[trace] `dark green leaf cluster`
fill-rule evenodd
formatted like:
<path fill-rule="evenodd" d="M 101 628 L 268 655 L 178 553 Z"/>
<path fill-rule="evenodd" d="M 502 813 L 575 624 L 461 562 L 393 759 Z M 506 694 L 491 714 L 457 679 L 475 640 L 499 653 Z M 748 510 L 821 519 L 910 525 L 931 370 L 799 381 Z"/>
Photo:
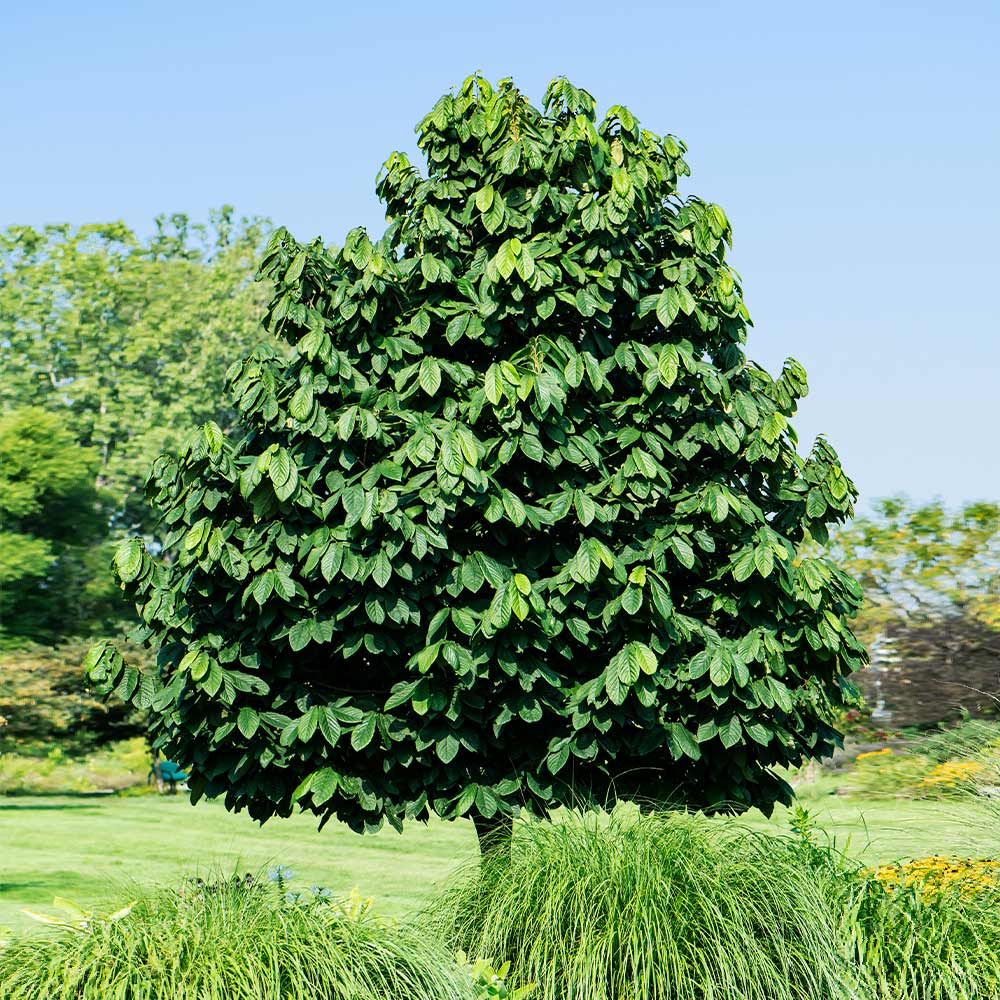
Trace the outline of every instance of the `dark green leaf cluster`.
<path fill-rule="evenodd" d="M 109 551 L 102 543 L 105 525 L 99 511 L 103 493 L 95 484 L 98 461 L 94 450 L 81 448 L 61 417 L 35 406 L 5 408 L 0 399 L 0 648 L 25 646 L 33 642 L 53 644 L 68 636 L 86 631 L 107 612 L 126 610 L 104 571 Z M 5 668 L 0 667 L 0 689 L 9 687 Z"/>
<path fill-rule="evenodd" d="M 387 161 L 378 185 L 390 225 L 377 242 L 355 229 L 338 252 L 276 232 L 260 266 L 276 290 L 265 321 L 295 348 L 291 357 L 256 354 L 230 369 L 229 388 L 247 434 L 234 442 L 209 423 L 178 459 L 160 459 L 148 487 L 168 531 L 163 555 L 154 559 L 137 539 L 121 548 L 116 569 L 160 651 L 155 677 L 127 668 L 110 648 L 94 650 L 92 675 L 154 710 L 163 746 L 195 770 L 195 788 L 264 819 L 302 806 L 362 829 L 429 815 L 490 817 L 524 807 L 540 814 L 564 802 L 604 802 L 614 794 L 767 808 L 788 789 L 769 769 L 830 752 L 837 736 L 825 721 L 865 654 L 847 626 L 861 599 L 857 586 L 825 559 L 800 557 L 800 542 L 850 515 L 854 489 L 824 439 L 801 458 L 789 420 L 806 386 L 804 370 L 791 360 L 776 379 L 744 358 L 747 318 L 737 277 L 725 261 L 730 225 L 720 207 L 676 194 L 677 179 L 688 172 L 680 141 L 647 132 L 623 106 L 598 121 L 591 95 L 557 79 L 538 111 L 506 80 L 495 89 L 476 76 L 439 101 L 418 128 L 426 176 L 398 152 Z"/>

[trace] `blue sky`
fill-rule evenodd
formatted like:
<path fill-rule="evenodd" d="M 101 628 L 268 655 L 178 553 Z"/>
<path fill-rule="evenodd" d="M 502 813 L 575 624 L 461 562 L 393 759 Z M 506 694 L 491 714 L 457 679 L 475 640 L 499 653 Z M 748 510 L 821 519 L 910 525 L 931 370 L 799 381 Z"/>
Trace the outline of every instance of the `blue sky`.
<path fill-rule="evenodd" d="M 498 4 L 141 2 L 121 3 L 37 0 L 2 4 L 0 78 L 0 224 L 121 219 L 144 231 L 159 212 L 184 211 L 200 219 L 223 202 L 286 225 L 302 240 L 318 234 L 333 243 L 357 223 L 379 231 L 382 217 L 372 186 L 379 166 L 393 148 L 413 148 L 413 126 L 439 95 L 477 68 L 492 78 L 511 75 L 537 103 L 550 76 L 565 75 L 594 93 L 601 107 L 623 102 L 652 129 L 686 140 L 693 173 L 686 190 L 723 205 L 735 226 L 734 254 L 754 322 L 749 355 L 773 370 L 790 354 L 806 365 L 812 387 L 796 422 L 804 446 L 819 432 L 828 434 L 866 499 L 902 491 L 918 499 L 1000 499 L 1000 341 L 997 324 L 1000 131 L 1000 6 L 993 1 L 943 4 L 669 3 L 627 4 L 508 2 Z"/>

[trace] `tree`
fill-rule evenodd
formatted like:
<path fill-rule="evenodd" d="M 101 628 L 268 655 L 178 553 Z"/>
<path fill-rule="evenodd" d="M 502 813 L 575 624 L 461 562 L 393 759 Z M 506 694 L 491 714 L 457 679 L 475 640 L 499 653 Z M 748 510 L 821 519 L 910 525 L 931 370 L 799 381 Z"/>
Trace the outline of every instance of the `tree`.
<path fill-rule="evenodd" d="M 85 752 L 108 743 L 145 733 L 142 721 L 134 710 L 120 702 L 110 702 L 88 687 L 80 669 L 90 642 L 74 639 L 54 647 L 22 644 L 18 649 L 0 651 L 0 716 L 8 721 L 0 730 L 0 752 L 58 748 L 71 753 Z M 131 648 L 128 655 L 141 661 L 146 658 L 143 651 Z"/>
<path fill-rule="evenodd" d="M 13 227 L 0 234 L 0 410 L 28 404 L 54 412 L 82 446 L 95 454 L 94 485 L 99 489 L 106 518 L 116 529 L 147 531 L 152 525 L 141 494 L 146 474 L 157 455 L 180 444 L 185 426 L 211 419 L 228 431 L 235 416 L 217 388 L 234 354 L 258 345 L 266 287 L 252 284 L 253 259 L 264 242 L 262 220 L 233 220 L 231 208 L 214 214 L 211 227 L 193 226 L 184 215 L 157 218 L 156 234 L 144 241 L 120 222 L 81 226 Z"/>
<path fill-rule="evenodd" d="M 0 644 L 9 645 L 24 641 L 49 641 L 75 632 L 114 609 L 119 615 L 127 608 L 99 566 L 106 565 L 109 553 L 100 546 L 106 535 L 93 478 L 98 459 L 91 450 L 81 448 L 57 416 L 36 407 L 22 407 L 0 415 Z"/>
<path fill-rule="evenodd" d="M 938 501 L 918 505 L 898 496 L 877 501 L 871 514 L 836 532 L 830 544 L 830 557 L 861 582 L 865 598 L 856 626 L 859 636 L 871 644 L 879 637 L 891 639 L 893 663 L 859 674 L 859 682 L 870 704 L 879 699 L 898 724 L 938 722 L 960 708 L 976 714 L 996 711 L 1000 662 L 1000 505 L 975 501 L 951 511 Z"/>
<path fill-rule="evenodd" d="M 875 502 L 872 515 L 860 518 L 833 535 L 829 555 L 861 583 L 866 599 L 858 620 L 858 631 L 868 639 L 892 623 L 931 624 L 947 619 L 969 618 L 991 627 L 1000 627 L 1000 505 L 986 502 L 968 503 L 951 512 L 939 501 L 918 505 L 896 496 Z"/>
<path fill-rule="evenodd" d="M 776 380 L 744 358 L 747 317 L 736 276 L 724 261 L 731 228 L 720 207 L 675 192 L 686 169 L 681 142 L 645 131 L 623 106 L 598 121 L 590 94 L 554 80 L 539 112 L 506 80 L 495 89 L 475 76 L 438 102 L 418 128 L 426 177 L 397 152 L 388 158 L 378 184 L 390 224 L 377 242 L 355 229 L 338 252 L 277 232 L 263 255 L 260 272 L 276 288 L 265 322 L 295 349 L 290 358 L 259 352 L 229 370 L 229 391 L 246 433 L 237 441 L 208 423 L 177 458 L 157 461 L 149 494 L 168 527 L 164 561 L 133 538 L 116 555 L 118 577 L 144 617 L 139 637 L 159 645 L 158 670 L 145 675 L 105 645 L 90 654 L 92 677 L 152 708 L 159 746 L 193 769 L 192 797 L 218 795 L 261 820 L 302 807 L 362 830 L 411 818 L 472 816 L 484 834 L 519 807 L 541 814 L 563 803 L 603 803 L 616 794 L 767 810 L 791 791 L 772 769 L 831 752 L 838 736 L 827 720 L 864 656 L 847 623 L 861 601 L 858 587 L 826 558 L 797 557 L 800 542 L 850 515 L 854 490 L 825 439 L 802 458 L 789 420 L 806 385 L 802 367 L 790 360 Z"/>

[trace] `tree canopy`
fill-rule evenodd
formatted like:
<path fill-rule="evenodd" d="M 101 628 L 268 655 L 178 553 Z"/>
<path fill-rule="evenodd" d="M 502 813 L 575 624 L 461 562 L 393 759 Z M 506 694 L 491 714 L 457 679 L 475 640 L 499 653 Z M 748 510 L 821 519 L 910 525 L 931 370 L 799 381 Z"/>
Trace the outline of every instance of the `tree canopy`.
<path fill-rule="evenodd" d="M 105 533 L 94 483 L 97 458 L 91 449 L 81 449 L 58 416 L 36 407 L 22 407 L 0 414 L 0 646 L 71 634 L 76 626 L 100 616 L 98 608 L 122 604 L 101 567 L 107 565 L 108 551 L 94 551 Z"/>
<path fill-rule="evenodd" d="M 872 513 L 835 532 L 830 548 L 830 557 L 859 580 L 865 592 L 865 604 L 858 621 L 859 630 L 868 637 L 892 624 L 926 625 L 949 619 L 966 618 L 992 628 L 1000 628 L 1000 504 L 973 501 L 950 511 L 941 501 L 916 504 L 900 496 L 876 501 Z"/>
<path fill-rule="evenodd" d="M 893 651 L 889 663 L 878 672 L 866 671 L 860 675 L 861 686 L 872 705 L 880 701 L 898 725 L 937 722 L 961 709 L 977 714 L 996 712 L 1000 661 L 1000 505 L 974 501 L 951 510 L 939 501 L 917 504 L 900 496 L 877 501 L 869 514 L 836 531 L 828 551 L 832 559 L 861 582 L 865 602 L 854 627 L 859 637 Z"/>
<path fill-rule="evenodd" d="M 801 456 L 790 420 L 807 385 L 801 365 L 790 360 L 776 379 L 744 356 L 748 320 L 737 275 L 726 262 L 731 226 L 722 208 L 676 191 L 688 170 L 681 141 L 648 131 L 621 105 L 598 118 L 593 97 L 562 79 L 552 82 L 538 110 L 512 84 L 473 77 L 437 103 L 418 128 L 423 174 L 400 152 L 389 157 L 377 183 L 389 224 L 379 240 L 354 229 L 339 251 L 277 231 L 261 259 L 260 273 L 275 289 L 264 322 L 293 349 L 290 356 L 258 351 L 230 368 L 227 385 L 243 434 L 227 436 L 212 422 L 197 431 L 180 455 L 157 460 L 148 492 L 165 525 L 164 558 L 133 538 L 116 555 L 117 574 L 144 619 L 138 637 L 158 647 L 157 669 L 143 673 L 106 644 L 91 651 L 91 676 L 151 710 L 159 746 L 193 769 L 192 794 L 216 796 L 262 820 L 299 805 L 362 830 L 434 814 L 489 820 L 523 807 L 540 814 L 563 803 L 594 804 L 622 794 L 718 807 L 769 806 L 791 792 L 772 769 L 829 753 L 838 737 L 828 720 L 865 655 L 848 625 L 862 598 L 858 586 L 826 558 L 802 554 L 800 543 L 850 516 L 855 492 L 826 439 Z"/>
<path fill-rule="evenodd" d="M 55 412 L 68 432 L 96 459 L 94 478 L 107 519 L 115 528 L 148 531 L 151 519 L 141 493 L 151 462 L 166 449 L 177 449 L 190 422 L 212 419 L 228 431 L 234 416 L 217 389 L 233 357 L 264 338 L 258 326 L 268 290 L 252 283 L 253 261 L 264 242 L 264 223 L 255 219 L 234 220 L 231 208 L 213 214 L 211 226 L 193 225 L 184 214 L 158 218 L 154 235 L 144 240 L 122 223 L 37 228 L 16 225 L 0 234 L 0 410 L 29 405 Z"/>

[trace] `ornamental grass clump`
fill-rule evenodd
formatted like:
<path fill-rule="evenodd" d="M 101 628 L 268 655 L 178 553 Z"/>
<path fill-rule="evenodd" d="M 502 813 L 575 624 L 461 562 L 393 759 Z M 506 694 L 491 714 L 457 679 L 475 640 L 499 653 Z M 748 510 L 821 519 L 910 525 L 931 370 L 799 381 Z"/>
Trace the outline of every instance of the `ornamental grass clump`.
<path fill-rule="evenodd" d="M 1000 887 L 986 869 L 929 859 L 891 872 L 882 868 L 875 877 L 860 872 L 846 878 L 826 880 L 824 884 L 834 895 L 830 901 L 841 910 L 839 936 L 846 953 L 864 974 L 864 990 L 858 994 L 863 1000 L 984 1000 L 1000 996 Z"/>
<path fill-rule="evenodd" d="M 457 964 L 450 953 L 404 925 L 395 926 L 373 918 L 367 905 L 341 904 L 321 890 L 294 894 L 283 882 L 235 879 L 211 883 L 190 883 L 181 890 L 148 890 L 121 919 L 89 920 L 45 933 L 19 937 L 0 951 L 0 995 L 6 1000 L 319 1000 L 469 1000 L 476 995 L 471 974 Z"/>
<path fill-rule="evenodd" d="M 942 727 L 921 742 L 921 753 L 940 765 L 955 760 L 964 760 L 990 753 L 1000 746 L 1000 721 L 965 717 L 958 725 L 950 727 Z"/>
<path fill-rule="evenodd" d="M 512 960 L 512 983 L 537 982 L 539 1000 L 631 1000 L 642 997 L 651 1000 L 835 1000 L 860 996 L 855 975 L 836 938 L 837 915 L 821 889 L 824 880 L 786 840 L 682 815 L 627 816 L 618 810 L 609 818 L 571 816 L 563 821 L 519 824 L 510 854 L 496 850 L 445 893 L 432 914 L 444 936 L 472 953 L 503 956 Z"/>

